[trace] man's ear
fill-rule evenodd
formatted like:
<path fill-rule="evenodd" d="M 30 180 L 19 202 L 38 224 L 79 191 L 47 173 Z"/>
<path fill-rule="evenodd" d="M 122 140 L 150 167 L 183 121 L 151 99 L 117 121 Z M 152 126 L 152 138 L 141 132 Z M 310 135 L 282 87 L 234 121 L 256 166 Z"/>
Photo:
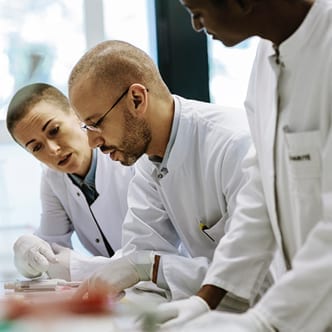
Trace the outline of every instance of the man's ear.
<path fill-rule="evenodd" d="M 137 116 L 144 114 L 147 108 L 148 101 L 147 100 L 147 91 L 146 87 L 140 84 L 136 83 L 131 85 L 128 92 L 130 98 L 130 102 L 133 107 L 130 107 L 131 112 Z"/>
<path fill-rule="evenodd" d="M 237 5 L 238 7 L 242 12 L 242 14 L 246 14 L 250 13 L 255 6 L 260 0 L 236 0 Z"/>
<path fill-rule="evenodd" d="M 138 108 L 141 102 L 140 97 L 138 95 L 134 95 L 133 98 L 134 104 L 136 109 Z"/>

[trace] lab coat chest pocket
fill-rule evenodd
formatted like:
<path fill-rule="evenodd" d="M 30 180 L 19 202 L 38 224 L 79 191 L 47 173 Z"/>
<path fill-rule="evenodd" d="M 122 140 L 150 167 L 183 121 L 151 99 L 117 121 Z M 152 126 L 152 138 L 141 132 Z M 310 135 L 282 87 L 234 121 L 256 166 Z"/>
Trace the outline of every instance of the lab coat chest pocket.
<path fill-rule="evenodd" d="M 211 241 L 215 242 L 216 246 L 217 245 L 220 239 L 224 236 L 225 232 L 225 230 L 226 222 L 228 218 L 228 213 L 225 213 L 214 225 L 210 226 L 203 227 L 201 226 L 202 231 L 206 234 Z M 202 222 L 201 220 L 201 225 L 206 225 Z"/>
<path fill-rule="evenodd" d="M 285 128 L 286 147 L 288 168 L 290 178 L 293 180 L 295 185 L 297 184 L 304 183 L 311 180 L 319 180 L 321 171 L 321 162 L 320 139 L 319 131 L 315 131 L 295 133 L 288 132 Z"/>
<path fill-rule="evenodd" d="M 321 205 L 320 192 L 321 186 L 320 182 L 321 178 L 321 156 L 320 131 L 313 131 L 294 133 L 285 130 L 286 154 L 286 165 L 289 182 L 288 184 L 290 189 L 293 212 L 300 228 L 299 234 L 302 234 L 302 241 L 314 224 L 321 213 Z"/>

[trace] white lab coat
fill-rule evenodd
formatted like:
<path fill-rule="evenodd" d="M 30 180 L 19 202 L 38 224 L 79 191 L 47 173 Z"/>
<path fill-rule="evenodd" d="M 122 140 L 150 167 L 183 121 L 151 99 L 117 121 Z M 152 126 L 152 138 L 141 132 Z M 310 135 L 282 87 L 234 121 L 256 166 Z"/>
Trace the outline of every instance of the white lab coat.
<path fill-rule="evenodd" d="M 249 297 L 261 272 L 268 266 L 275 244 L 279 248 L 289 269 L 254 308 L 281 332 L 324 332 L 332 322 L 332 135 L 331 125 L 332 105 L 332 0 L 316 0 L 301 26 L 293 35 L 280 45 L 280 58 L 282 65 L 277 65 L 272 44 L 267 41 L 261 41 L 251 76 L 246 105 L 251 129 L 258 157 L 253 156 L 247 160 L 251 181 L 238 196 L 238 208 L 234 215 L 231 231 L 224 237 L 216 251 L 215 257 L 204 283 L 213 284 L 234 291 L 238 296 Z M 245 273 L 240 273 L 243 269 L 243 261 L 248 267 Z"/>
<path fill-rule="evenodd" d="M 175 115 L 180 117 L 177 134 L 167 162 L 168 173 L 159 180 L 156 166 L 145 156 L 138 161 L 135 175 L 128 191 L 128 214 L 124 222 L 123 235 L 124 252 L 136 249 L 154 250 L 162 253 L 159 267 L 165 280 L 157 280 L 158 286 L 165 287 L 165 283 L 169 287 L 173 299 L 182 298 L 197 293 L 217 245 L 227 230 L 234 211 L 237 193 L 245 181 L 241 168 L 241 163 L 251 144 L 245 113 L 241 110 L 237 110 L 174 96 L 175 108 Z M 208 226 L 204 233 L 200 228 L 200 222 Z"/>
<path fill-rule="evenodd" d="M 43 166 L 41 185 L 41 195 L 42 211 L 40 225 L 35 234 L 50 243 L 54 242 L 72 248 L 71 237 L 74 231 L 85 248 L 94 255 L 109 256 L 96 222 L 98 223 L 113 250 L 118 250 L 121 246 L 122 224 L 127 211 L 127 195 L 129 183 L 134 173 L 134 167 L 125 167 L 118 163 L 111 160 L 108 155 L 103 154 L 98 149 L 95 179 L 96 189 L 99 195 L 90 208 L 81 189 L 73 184 L 67 174 Z M 81 262 L 71 256 L 71 279 L 76 280 L 81 280 L 89 274 L 94 265 L 89 266 L 87 258 Z M 91 260 L 91 264 L 95 264 L 95 260 Z"/>

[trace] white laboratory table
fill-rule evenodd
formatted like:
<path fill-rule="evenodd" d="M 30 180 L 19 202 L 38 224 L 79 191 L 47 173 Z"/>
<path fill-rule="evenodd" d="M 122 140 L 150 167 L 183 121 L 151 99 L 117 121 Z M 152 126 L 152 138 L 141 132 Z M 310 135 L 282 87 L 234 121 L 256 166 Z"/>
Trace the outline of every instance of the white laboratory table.
<path fill-rule="evenodd" d="M 51 315 L 48 317 L 27 317 L 8 322 L 4 321 L 0 322 L 0 332 L 6 332 L 100 332 L 152 332 L 157 330 L 153 323 L 149 324 L 144 327 L 137 323 L 137 318 L 147 314 L 148 319 L 147 322 L 153 322 L 153 318 L 149 313 L 159 304 L 167 301 L 166 294 L 151 283 L 140 283 L 138 286 L 127 290 L 125 296 L 118 302 L 114 304 L 110 313 L 102 314 L 75 314 L 68 315 L 62 314 L 59 316 Z M 7 299 L 11 297 L 22 298 L 24 301 L 37 302 L 47 298 L 51 300 L 59 297 L 63 299 L 72 295 L 72 290 L 33 292 L 15 292 L 12 290 L 4 290 L 3 283 L 0 286 L 0 299 Z"/>

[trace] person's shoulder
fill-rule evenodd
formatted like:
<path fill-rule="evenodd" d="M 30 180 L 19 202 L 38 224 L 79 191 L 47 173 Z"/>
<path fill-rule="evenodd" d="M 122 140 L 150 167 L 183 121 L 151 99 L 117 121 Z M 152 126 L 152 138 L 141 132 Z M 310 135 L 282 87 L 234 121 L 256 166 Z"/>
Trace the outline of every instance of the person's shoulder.
<path fill-rule="evenodd" d="M 51 168 L 44 164 L 41 164 L 42 170 L 42 175 L 43 177 L 52 178 L 60 178 L 64 177 L 66 173 L 61 172 L 57 170 Z"/>
<path fill-rule="evenodd" d="M 46 183 L 53 188 L 54 187 L 61 187 L 63 186 L 65 181 L 65 176 L 66 178 L 67 174 L 51 168 L 43 164 L 42 165 L 42 170 L 41 179 L 42 183 Z"/>
<path fill-rule="evenodd" d="M 183 98 L 185 97 L 175 96 L 178 98 L 181 110 L 181 113 L 194 113 L 201 114 L 204 118 L 204 116 L 208 116 L 211 112 L 212 113 L 220 114 L 220 112 L 231 112 L 235 111 L 240 110 L 240 108 L 228 106 L 220 105 L 212 102 Z"/>
<path fill-rule="evenodd" d="M 227 106 L 213 103 L 203 102 L 192 100 L 193 113 L 196 113 L 194 118 L 198 126 L 211 126 L 216 128 L 228 128 L 231 130 L 248 130 L 247 117 L 244 108 Z"/>

